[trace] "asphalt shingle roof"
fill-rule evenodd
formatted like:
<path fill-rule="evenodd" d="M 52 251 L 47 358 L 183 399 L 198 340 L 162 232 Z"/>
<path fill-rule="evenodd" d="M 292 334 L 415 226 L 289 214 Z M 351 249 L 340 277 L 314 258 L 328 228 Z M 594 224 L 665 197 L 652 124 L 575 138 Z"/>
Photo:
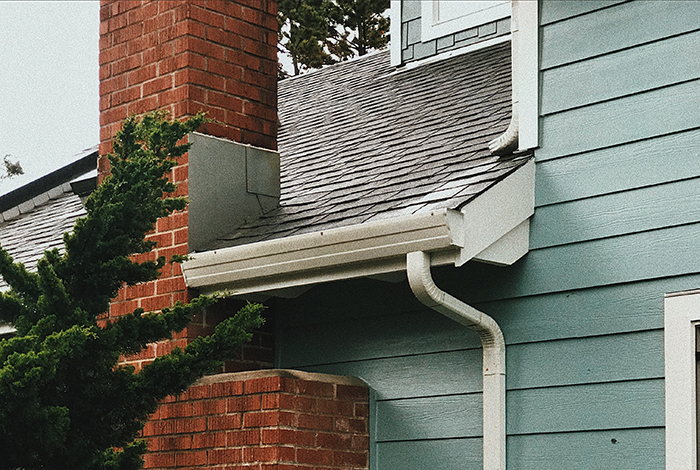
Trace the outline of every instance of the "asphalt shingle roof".
<path fill-rule="evenodd" d="M 460 208 L 525 163 L 531 156 L 521 155 L 504 158 L 491 155 L 487 143 L 505 130 L 510 120 L 510 47 L 508 43 L 397 72 L 390 64 L 389 51 L 384 51 L 281 82 L 279 88 L 279 147 L 281 159 L 281 206 L 218 241 L 212 248 L 237 245 L 396 217 L 441 208 Z M 22 213 L 0 219 L 0 245 L 11 253 L 15 259 L 33 269 L 45 250 L 62 246 L 62 234 L 72 228 L 76 219 L 84 214 L 80 198 L 68 190 L 66 169 L 61 169 L 13 195 L 5 195 L 0 200 L 5 215 L 18 211 L 22 201 L 36 200 L 40 191 L 50 191 L 52 198 L 45 197 L 33 208 L 24 206 Z"/>
<path fill-rule="evenodd" d="M 86 214 L 80 196 L 75 193 L 70 181 L 83 178 L 76 188 L 82 188 L 90 177 L 90 173 L 96 173 L 97 149 L 93 148 L 85 151 L 72 163 L 0 197 L 0 246 L 9 252 L 15 262 L 20 262 L 33 271 L 45 250 L 56 248 L 63 249 L 63 234 L 72 230 L 76 220 Z M 0 276 L 0 290 L 6 289 L 7 285 Z"/>
<path fill-rule="evenodd" d="M 84 216 L 85 212 L 80 197 L 68 191 L 22 215 L 0 223 L 0 245 L 12 255 L 15 262 L 22 262 L 30 271 L 35 271 L 37 262 L 46 250 L 57 248 L 63 249 L 63 234 L 72 230 L 77 218 Z M 6 286 L 0 277 L 0 288 Z"/>
<path fill-rule="evenodd" d="M 278 143 L 281 161 L 281 206 L 216 242 L 213 248 L 238 245 L 400 216 L 441 208 L 458 209 L 526 162 L 530 155 L 501 158 L 490 154 L 487 143 L 505 131 L 511 116 L 510 44 L 506 43 L 398 72 L 390 64 L 389 50 L 279 82 L 279 113 L 280 125 Z"/>

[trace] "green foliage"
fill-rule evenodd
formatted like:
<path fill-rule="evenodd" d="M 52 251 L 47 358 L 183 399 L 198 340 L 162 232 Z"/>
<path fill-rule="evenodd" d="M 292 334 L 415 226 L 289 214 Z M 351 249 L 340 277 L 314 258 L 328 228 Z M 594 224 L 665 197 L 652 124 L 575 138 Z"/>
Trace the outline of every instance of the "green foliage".
<path fill-rule="evenodd" d="M 375 49 L 380 49 L 386 46 L 388 41 L 389 18 L 384 15 L 390 4 L 390 0 L 278 0 L 278 42 L 281 50 L 289 55 L 292 61 L 293 74 L 298 75 L 301 71 L 336 63 L 355 56 L 361 56 Z"/>
<path fill-rule="evenodd" d="M 343 31 L 336 35 L 335 39 L 329 47 L 332 54 L 342 60 L 355 56 L 362 56 L 373 50 L 385 48 L 389 39 L 388 35 L 390 23 L 389 17 L 382 16 L 390 6 L 390 0 L 335 0 L 336 7 L 333 12 L 335 24 Z"/>
<path fill-rule="evenodd" d="M 335 62 L 325 48 L 326 42 L 331 32 L 332 26 L 330 17 L 332 5 L 331 0 L 278 0 L 278 38 L 280 46 L 291 56 L 294 75 L 298 75 L 303 68 L 318 68 Z"/>
<path fill-rule="evenodd" d="M 109 301 L 124 284 L 131 285 L 155 279 L 166 260 L 138 263 L 128 256 L 151 251 L 156 244 L 143 239 L 158 218 L 185 207 L 186 199 L 163 197 L 177 188 L 167 178 L 177 158 L 190 148 L 177 142 L 207 120 L 202 114 L 183 122 L 169 122 L 165 113 L 156 112 L 139 119 L 131 117 L 125 121 L 110 156 L 112 173 L 86 201 L 87 216 L 77 222 L 73 232 L 64 236 L 65 254 L 49 250 L 39 262 L 36 274 L 28 271 L 0 248 L 0 274 L 12 289 L 0 294 L 0 321 L 14 324 L 18 335 L 0 342 L 0 469 L 20 469 L 133 470 L 141 468 L 145 443 L 134 441 L 148 416 L 157 409 L 158 401 L 169 395 L 178 395 L 203 374 L 215 371 L 221 361 L 233 357 L 239 345 L 250 339 L 250 330 L 262 325 L 261 306 L 250 304 L 217 326 L 213 335 L 194 340 L 183 350 L 177 348 L 136 372 L 132 366 L 118 366 L 120 355 L 138 353 L 149 343 L 173 337 L 171 333 L 183 330 L 194 315 L 215 302 L 216 298 L 201 296 L 186 304 L 179 303 L 159 313 L 147 313 L 139 309 L 101 328 L 95 318 L 108 309 Z"/>

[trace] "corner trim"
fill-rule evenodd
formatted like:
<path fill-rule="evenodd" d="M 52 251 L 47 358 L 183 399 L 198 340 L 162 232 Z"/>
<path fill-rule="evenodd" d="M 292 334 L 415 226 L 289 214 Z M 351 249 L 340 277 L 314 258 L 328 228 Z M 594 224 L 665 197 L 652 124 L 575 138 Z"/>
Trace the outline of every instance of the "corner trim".
<path fill-rule="evenodd" d="M 539 99 L 539 40 L 538 1 L 524 0 L 512 0 L 511 34 L 512 86 L 512 115 L 510 124 L 504 134 L 489 142 L 489 150 L 496 155 L 506 155 L 518 150 L 522 151 L 538 147 Z"/>

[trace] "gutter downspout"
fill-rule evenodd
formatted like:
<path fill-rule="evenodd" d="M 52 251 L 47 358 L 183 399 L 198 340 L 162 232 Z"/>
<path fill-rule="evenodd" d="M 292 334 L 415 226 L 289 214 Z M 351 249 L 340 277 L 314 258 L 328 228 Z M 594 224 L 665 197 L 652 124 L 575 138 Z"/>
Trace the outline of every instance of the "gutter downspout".
<path fill-rule="evenodd" d="M 497 324 L 492 318 L 441 290 L 435 284 L 430 273 L 430 254 L 421 251 L 407 254 L 407 272 L 409 283 L 414 294 L 423 304 L 461 324 L 466 326 L 479 334 L 483 350 L 483 470 L 506 470 L 506 433 L 505 352 L 506 348 L 502 332 Z"/>
<path fill-rule="evenodd" d="M 503 156 L 510 154 L 519 149 L 519 110 L 521 78 L 522 73 L 520 69 L 521 65 L 519 56 L 520 42 L 520 27 L 519 23 L 524 11 L 522 4 L 523 0 L 513 0 L 511 3 L 511 52 L 512 74 L 512 111 L 511 120 L 507 129 L 503 134 L 489 142 L 489 149 L 493 155 Z M 535 16 L 536 14 L 537 4 L 535 4 Z"/>

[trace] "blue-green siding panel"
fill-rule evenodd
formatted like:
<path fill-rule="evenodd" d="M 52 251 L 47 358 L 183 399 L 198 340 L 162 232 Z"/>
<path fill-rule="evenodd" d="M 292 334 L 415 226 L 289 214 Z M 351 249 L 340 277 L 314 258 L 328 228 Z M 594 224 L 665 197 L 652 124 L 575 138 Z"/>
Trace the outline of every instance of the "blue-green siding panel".
<path fill-rule="evenodd" d="M 660 379 L 652 380 L 534 389 L 510 391 L 507 395 L 507 434 L 525 434 L 614 429 L 626 429 L 664 426 L 664 381 Z"/>
<path fill-rule="evenodd" d="M 438 286 L 472 304 L 495 318 L 501 326 L 509 344 L 603 335 L 663 328 L 663 293 L 697 288 L 700 284 L 700 274 L 604 286 L 484 302 L 489 286 L 495 290 L 494 283 L 509 281 L 503 278 L 511 271 L 520 268 L 503 268 L 474 264 L 460 269 L 442 268 L 433 270 Z M 422 306 L 418 311 L 384 317 L 345 320 L 329 313 L 325 326 L 314 326 L 314 335 L 305 335 L 295 327 L 279 329 L 277 337 L 277 346 L 281 353 L 280 367 L 293 367 L 409 355 L 417 355 L 455 349 L 476 348 L 478 343 L 471 331 L 446 321 L 442 316 Z M 281 310 L 288 321 L 293 321 L 294 317 Z M 395 301 L 394 297 L 386 297 L 386 306 Z M 313 289 L 307 294 L 312 298 L 319 294 Z M 425 335 L 433 341 L 423 342 L 420 335 Z M 338 291 L 343 290 L 346 284 L 337 284 Z M 333 292 L 325 290 L 323 295 L 334 296 Z M 412 298 L 412 294 L 406 289 L 405 297 Z"/>
<path fill-rule="evenodd" d="M 658 1 L 636 1 L 624 3 L 588 14 L 579 16 L 542 27 L 542 42 L 541 69 L 545 70 L 552 67 L 632 47 L 697 29 L 700 15 L 700 2 L 692 1 Z M 546 17 L 547 13 L 542 12 L 542 17 Z"/>
<path fill-rule="evenodd" d="M 278 330 L 277 346 L 280 351 L 280 367 L 293 368 L 339 363 L 370 364 L 370 360 L 377 360 L 369 366 L 354 365 L 351 373 L 364 375 L 371 369 L 375 377 L 392 377 L 406 373 L 420 364 L 420 358 L 427 354 L 443 352 L 454 354 L 455 367 L 463 360 L 457 350 L 476 349 L 480 346 L 475 333 L 424 307 L 421 311 L 358 320 L 330 320 L 326 323 Z M 631 283 L 473 304 L 478 308 L 494 317 L 501 326 L 508 345 L 573 338 L 609 335 L 627 332 L 659 329 L 663 327 L 663 293 L 684 290 L 700 286 L 700 274 L 668 279 Z M 463 294 L 457 287 L 474 283 L 469 278 L 454 276 L 454 281 L 448 284 L 438 281 L 448 292 Z M 497 279 L 502 273 L 502 268 L 484 267 Z M 410 356 L 405 366 L 400 365 L 401 356 Z M 483 269 L 475 273 L 475 277 L 485 277 Z M 442 277 L 443 270 L 436 270 L 436 275 Z M 304 329 L 309 329 L 312 333 L 304 334 Z M 387 366 L 379 366 L 384 360 Z"/>
<path fill-rule="evenodd" d="M 700 159 L 700 128 L 633 143 L 557 159 L 538 162 L 536 169 L 536 205 L 539 206 L 616 192 L 688 178 L 700 176 L 700 167 L 697 163 Z"/>
<path fill-rule="evenodd" d="M 540 140 L 541 148 L 536 151 L 536 159 L 543 160 L 623 144 L 630 142 L 700 127 L 700 80 L 689 82 L 647 92 L 547 116 L 540 119 L 542 136 Z"/>
<path fill-rule="evenodd" d="M 557 386 L 590 384 L 653 378 L 663 378 L 664 373 L 663 352 L 663 332 L 659 330 L 615 335 L 521 344 L 509 346 L 507 350 L 507 390 Z"/>
<path fill-rule="evenodd" d="M 482 468 L 482 456 L 483 450 L 481 438 L 465 439 L 392 442 L 381 443 L 377 445 L 377 469 L 386 470 L 475 470 Z"/>
<path fill-rule="evenodd" d="M 620 97 L 693 79 L 700 77 L 700 54 L 696 54 L 700 47 L 700 30 L 691 33 L 602 56 L 546 71 L 541 75 L 542 99 L 540 112 L 544 115 L 571 108 Z"/>
<path fill-rule="evenodd" d="M 647 232 L 531 251 L 522 259 L 507 269 L 474 269 L 469 272 L 474 294 L 469 296 L 472 302 L 492 300 L 541 294 L 660 278 L 700 273 L 700 264 L 698 260 L 698 248 L 700 244 L 700 224 L 692 224 Z"/>
<path fill-rule="evenodd" d="M 560 470 L 564 469 L 587 470 L 658 470 L 664 468 L 664 428 L 643 429 L 508 436 L 507 442 L 508 470 Z M 377 447 L 377 468 L 384 470 L 479 470 L 482 465 L 482 439 L 469 438 L 428 441 L 381 442 Z"/>
<path fill-rule="evenodd" d="M 501 300 L 483 303 L 473 303 L 474 306 L 494 317 L 501 327 L 509 344 L 616 334 L 629 331 L 640 331 L 663 328 L 663 293 L 690 289 L 700 285 L 700 274 L 675 278 L 622 284 Z M 489 277 L 493 283 L 499 279 L 497 268 L 491 268 Z M 447 292 L 456 292 L 455 283 L 446 288 Z M 475 282 L 474 277 L 467 282 Z M 474 293 L 475 298 L 482 293 Z"/>
<path fill-rule="evenodd" d="M 478 336 L 470 330 L 425 307 L 421 307 L 418 311 L 364 318 L 360 321 L 355 320 L 333 319 L 325 323 L 286 328 L 279 331 L 277 337 L 277 347 L 282 366 L 290 368 L 374 359 L 389 359 L 400 356 L 417 356 L 444 351 L 453 351 L 479 347 Z M 678 288 L 678 283 L 662 282 L 643 284 L 627 284 L 602 288 L 478 304 L 477 307 L 493 316 L 499 323 L 509 344 L 553 340 L 571 337 L 611 334 L 632 330 L 647 330 L 662 327 L 661 317 L 663 292 L 693 285 L 693 279 Z M 447 291 L 456 292 L 451 286 L 447 286 Z M 413 296 L 407 289 L 406 296 Z"/>
<path fill-rule="evenodd" d="M 408 398 L 478 392 L 482 391 L 481 372 L 481 349 L 447 352 L 425 355 L 410 356 L 303 367 L 302 369 L 315 372 L 359 377 L 366 381 L 376 394 L 377 400 Z"/>
<path fill-rule="evenodd" d="M 540 207 L 531 221 L 530 242 L 530 249 L 542 248 L 646 231 L 679 225 L 700 222 L 700 178 L 687 180 L 559 204 Z"/>
<path fill-rule="evenodd" d="M 608 336 L 601 336 L 509 345 L 507 353 L 507 386 L 509 390 L 541 387 L 598 383 L 663 377 L 663 338 L 661 329 Z M 481 391 L 481 348 L 466 350 L 349 361 L 333 364 L 297 366 L 284 365 L 284 367 L 306 368 L 318 372 L 362 377 L 373 389 L 379 399 L 394 399 L 477 392 Z M 306 346 L 313 348 L 315 343 Z"/>
<path fill-rule="evenodd" d="M 475 394 L 420 398 L 400 400 L 381 401 L 377 403 L 376 425 L 376 442 L 406 440 L 482 437 L 482 399 L 480 394 Z"/>
<path fill-rule="evenodd" d="M 544 25 L 595 11 L 600 9 L 609 7 L 628 0 L 591 0 L 581 1 L 559 0 L 541 0 L 541 13 L 540 24 Z"/>
<path fill-rule="evenodd" d="M 509 435 L 555 433 L 609 429 L 631 429 L 664 426 L 663 407 L 663 379 L 625 382 L 517 390 L 507 392 L 507 431 Z M 376 442 L 393 441 L 478 437 L 482 435 L 481 393 L 460 395 L 417 398 L 376 402 Z"/>
<path fill-rule="evenodd" d="M 560 470 L 564 469 L 587 470 L 662 470 L 665 464 L 664 443 L 664 428 L 659 428 L 568 433 L 558 434 L 542 434 L 509 436 L 507 440 L 508 470 Z"/>
<path fill-rule="evenodd" d="M 312 364 L 327 363 L 404 355 L 426 354 L 435 352 L 479 347 L 478 336 L 470 330 L 459 325 L 440 314 L 422 307 L 419 311 L 396 315 L 367 318 L 360 322 L 352 320 L 344 320 L 327 324 L 306 325 L 287 330 L 277 339 L 277 346 L 285 364 L 296 367 Z"/>

